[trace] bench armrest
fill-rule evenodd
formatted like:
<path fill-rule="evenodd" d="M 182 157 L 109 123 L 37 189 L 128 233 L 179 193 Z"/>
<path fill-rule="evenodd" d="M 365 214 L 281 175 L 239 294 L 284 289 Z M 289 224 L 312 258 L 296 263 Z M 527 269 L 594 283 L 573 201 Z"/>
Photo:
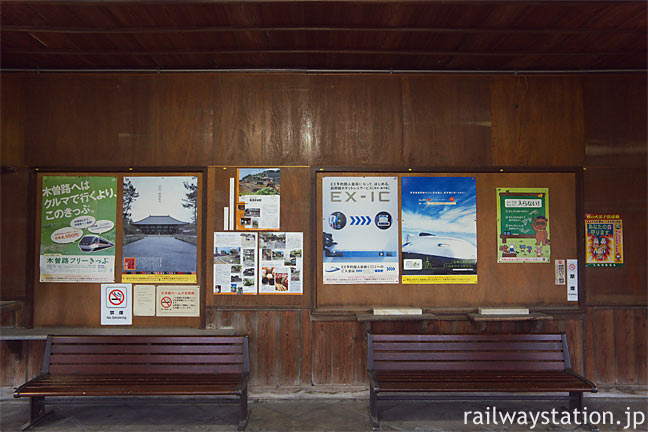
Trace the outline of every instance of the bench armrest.
<path fill-rule="evenodd" d="M 367 372 L 369 376 L 370 380 L 370 384 L 373 389 L 375 390 L 379 390 L 379 385 L 375 375 L 375 372 L 372 370 L 368 370 Z"/>
<path fill-rule="evenodd" d="M 249 373 L 245 373 L 242 378 L 239 384 L 238 383 L 237 391 L 242 392 L 247 387 L 249 380 Z"/>
<path fill-rule="evenodd" d="M 22 397 L 20 393 L 24 390 L 23 389 L 49 375 L 49 373 L 43 373 L 15 389 L 13 395 L 14 398 L 18 398 Z"/>
<path fill-rule="evenodd" d="M 598 391 L 598 389 L 596 385 L 583 376 L 575 372 L 573 369 L 570 368 L 565 370 L 565 372 L 579 379 L 591 387 L 593 393 L 599 392 Z"/>

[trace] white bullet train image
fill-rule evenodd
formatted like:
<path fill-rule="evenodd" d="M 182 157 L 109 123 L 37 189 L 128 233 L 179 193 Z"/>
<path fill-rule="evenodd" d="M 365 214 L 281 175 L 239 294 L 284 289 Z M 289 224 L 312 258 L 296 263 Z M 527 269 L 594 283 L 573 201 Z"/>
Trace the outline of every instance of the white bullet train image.
<path fill-rule="evenodd" d="M 426 262 L 433 267 L 442 267 L 457 260 L 474 260 L 476 267 L 477 255 L 477 247 L 465 240 L 451 237 L 439 236 L 429 233 L 422 232 L 418 234 L 408 234 L 406 241 L 402 247 L 403 259 L 422 259 L 425 267 Z M 459 271 L 465 271 L 464 268 Z"/>

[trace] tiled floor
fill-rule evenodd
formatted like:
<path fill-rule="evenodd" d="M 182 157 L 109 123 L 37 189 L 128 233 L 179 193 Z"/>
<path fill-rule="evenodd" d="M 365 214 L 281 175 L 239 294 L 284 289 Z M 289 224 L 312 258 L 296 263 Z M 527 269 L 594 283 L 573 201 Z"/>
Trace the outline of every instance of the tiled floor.
<path fill-rule="evenodd" d="M 87 400 L 82 398 L 68 399 L 52 399 L 47 408 L 53 412 L 33 431 L 136 431 L 179 431 L 183 432 L 206 431 L 235 431 L 238 405 L 209 403 L 202 400 L 176 398 L 100 399 Z M 368 401 L 364 399 L 326 399 L 251 401 L 247 431 L 371 431 L 368 415 Z M 464 424 L 465 411 L 473 411 L 469 418 L 477 419 L 475 411 L 483 412 L 494 405 L 483 401 L 414 402 L 401 402 L 383 401 L 380 406 L 382 431 L 531 431 L 530 426 L 493 424 Z M 589 413 L 596 410 L 612 412 L 619 424 L 599 426 L 601 431 L 626 430 L 627 412 L 645 419 L 648 415 L 648 398 L 592 398 L 585 401 Z M 29 406 L 25 400 L 4 400 L 1 404 L 1 417 L 0 430 L 5 431 L 17 431 L 28 418 Z M 566 409 L 563 402 L 498 402 L 494 404 L 498 410 L 510 413 L 557 409 Z M 532 431 L 566 431 L 591 430 L 574 424 L 538 424 Z M 635 430 L 647 431 L 648 427 L 646 421 Z"/>

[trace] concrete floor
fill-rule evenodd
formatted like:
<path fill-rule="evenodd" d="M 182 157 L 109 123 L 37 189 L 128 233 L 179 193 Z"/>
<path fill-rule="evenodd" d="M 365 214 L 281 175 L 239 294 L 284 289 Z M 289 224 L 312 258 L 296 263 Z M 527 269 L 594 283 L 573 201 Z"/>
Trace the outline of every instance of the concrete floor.
<path fill-rule="evenodd" d="M 52 411 L 33 431 L 116 431 L 153 432 L 174 431 L 188 432 L 201 431 L 236 431 L 238 404 L 206 403 L 204 399 L 166 398 L 99 399 L 81 398 L 52 398 L 47 407 Z M 537 425 L 534 429 L 516 424 L 464 424 L 465 411 L 484 411 L 494 406 L 503 412 L 536 411 L 566 410 L 565 403 L 544 401 L 526 402 L 498 401 L 494 404 L 481 401 L 409 402 L 381 401 L 380 408 L 382 431 L 584 431 L 592 429 L 574 424 L 559 424 Z M 341 399 L 322 398 L 318 399 L 251 400 L 249 421 L 247 431 L 371 431 L 368 414 L 368 401 L 364 399 Z M 638 430 L 647 432 L 648 398 L 605 398 L 597 397 L 584 400 L 588 411 L 612 411 L 616 425 L 599 425 L 601 431 Z M 5 431 L 16 431 L 28 420 L 29 406 L 26 400 L 7 399 L 0 403 L 0 430 Z M 625 429 L 628 411 L 639 420 L 643 415 L 644 423 L 635 428 Z"/>

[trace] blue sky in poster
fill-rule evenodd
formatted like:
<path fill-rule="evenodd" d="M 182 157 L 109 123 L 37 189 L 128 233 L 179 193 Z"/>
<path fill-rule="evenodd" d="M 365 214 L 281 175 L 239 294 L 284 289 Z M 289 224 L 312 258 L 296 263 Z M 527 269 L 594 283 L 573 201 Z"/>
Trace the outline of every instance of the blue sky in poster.
<path fill-rule="evenodd" d="M 406 242 L 409 234 L 417 235 L 422 232 L 442 236 L 453 237 L 465 240 L 476 246 L 477 242 L 476 229 L 476 181 L 474 177 L 402 177 L 402 235 L 403 243 Z"/>

